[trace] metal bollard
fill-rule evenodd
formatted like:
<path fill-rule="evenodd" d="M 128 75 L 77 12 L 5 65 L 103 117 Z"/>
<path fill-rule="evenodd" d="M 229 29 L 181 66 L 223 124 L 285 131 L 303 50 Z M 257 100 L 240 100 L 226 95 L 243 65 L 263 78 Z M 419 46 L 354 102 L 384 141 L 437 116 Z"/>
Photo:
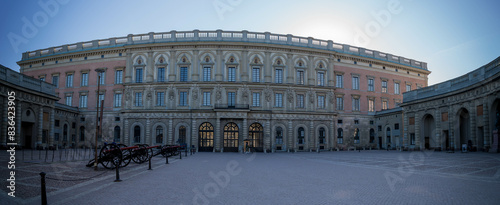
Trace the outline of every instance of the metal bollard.
<path fill-rule="evenodd" d="M 116 180 L 115 178 L 114 182 L 120 182 L 123 180 L 120 180 L 119 171 L 119 165 L 115 167 L 116 171 Z"/>
<path fill-rule="evenodd" d="M 168 159 L 168 155 L 166 155 L 166 164 L 169 164 Z"/>
<path fill-rule="evenodd" d="M 151 158 L 153 157 L 149 157 L 149 166 L 148 170 L 152 170 L 151 165 Z"/>
<path fill-rule="evenodd" d="M 40 173 L 41 179 L 41 201 L 42 199 L 41 204 L 43 205 L 47 205 L 47 203 L 46 188 L 45 177 L 46 173 L 42 172 Z"/>
<path fill-rule="evenodd" d="M 188 151 L 186 146 L 185 151 L 185 157 L 189 156 L 188 155 Z"/>

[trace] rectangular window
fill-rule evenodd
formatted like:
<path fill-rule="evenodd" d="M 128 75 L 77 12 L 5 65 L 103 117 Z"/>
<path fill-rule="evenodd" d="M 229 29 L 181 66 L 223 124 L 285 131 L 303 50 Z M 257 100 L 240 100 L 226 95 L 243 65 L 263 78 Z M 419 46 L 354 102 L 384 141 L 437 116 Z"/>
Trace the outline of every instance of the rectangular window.
<path fill-rule="evenodd" d="M 444 122 L 448 121 L 448 112 L 442 112 L 441 115 L 441 121 Z"/>
<path fill-rule="evenodd" d="M 368 79 L 368 91 L 374 91 L 374 79 Z"/>
<path fill-rule="evenodd" d="M 73 74 L 68 74 L 66 77 L 66 87 L 69 88 L 73 87 Z"/>
<path fill-rule="evenodd" d="M 72 96 L 66 96 L 66 105 L 71 106 L 72 106 Z"/>
<path fill-rule="evenodd" d="M 395 123 L 394 125 L 394 129 L 397 130 L 399 130 L 399 123 Z"/>
<path fill-rule="evenodd" d="M 409 117 L 409 125 L 414 125 L 415 123 L 415 118 L 413 117 Z"/>
<path fill-rule="evenodd" d="M 359 77 L 352 77 L 352 89 L 355 90 L 359 90 Z"/>
<path fill-rule="evenodd" d="M 483 105 L 479 105 L 478 107 L 477 105 L 477 116 L 482 116 L 483 114 Z"/>
<path fill-rule="evenodd" d="M 255 82 L 260 82 L 260 68 L 253 68 L 252 71 L 252 81 Z"/>
<path fill-rule="evenodd" d="M 360 103 L 359 98 L 353 98 L 352 101 L 353 111 L 359 111 L 360 109 Z"/>
<path fill-rule="evenodd" d="M 210 106 L 211 104 L 211 93 L 209 92 L 204 92 L 203 95 L 203 106 Z"/>
<path fill-rule="evenodd" d="M 337 97 L 336 100 L 336 106 L 337 110 L 344 110 L 343 105 L 343 97 Z"/>
<path fill-rule="evenodd" d="M 142 83 L 143 81 L 143 69 L 141 68 L 137 68 L 136 70 L 136 74 L 135 78 L 136 76 L 135 82 L 138 83 Z"/>
<path fill-rule="evenodd" d="M 209 67 L 204 67 L 203 70 L 203 81 L 211 81 L 211 68 Z"/>
<path fill-rule="evenodd" d="M 283 70 L 281 69 L 275 69 L 275 83 L 283 83 Z"/>
<path fill-rule="evenodd" d="M 235 106 L 235 92 L 228 92 L 227 94 L 228 106 Z"/>
<path fill-rule="evenodd" d="M 410 133 L 410 143 L 411 145 L 415 145 L 415 133 Z"/>
<path fill-rule="evenodd" d="M 180 70 L 180 81 L 183 82 L 187 82 L 188 78 L 188 72 L 187 67 L 181 67 Z"/>
<path fill-rule="evenodd" d="M 157 81 L 160 82 L 165 82 L 165 69 L 164 67 L 160 67 L 159 69 L 158 67 L 157 76 Z"/>
<path fill-rule="evenodd" d="M 387 93 L 387 81 L 382 81 L 382 93 Z"/>
<path fill-rule="evenodd" d="M 137 107 L 142 106 L 142 93 L 140 92 L 136 92 L 135 95 L 135 100 L 134 105 Z"/>
<path fill-rule="evenodd" d="M 99 84 L 102 85 L 106 84 L 105 83 L 105 72 L 100 72 L 99 71 L 98 76 L 100 76 L 99 80 Z"/>
<path fill-rule="evenodd" d="M 88 73 L 82 73 L 81 80 L 81 84 L 82 88 L 84 86 L 88 86 Z"/>
<path fill-rule="evenodd" d="M 81 108 L 87 108 L 87 95 L 80 95 L 80 99 L 79 106 Z"/>
<path fill-rule="evenodd" d="M 324 86 L 324 72 L 318 72 L 317 75 L 317 85 L 320 86 Z"/>
<path fill-rule="evenodd" d="M 121 107 L 122 98 L 122 94 L 120 93 L 115 93 L 114 98 L 114 107 Z"/>
<path fill-rule="evenodd" d="M 304 96 L 305 95 L 299 94 L 297 96 L 297 107 L 300 108 L 304 108 Z"/>
<path fill-rule="evenodd" d="M 253 93 L 252 96 L 252 106 L 257 107 L 261 106 L 260 105 L 260 93 Z"/>
<path fill-rule="evenodd" d="M 156 98 L 156 106 L 165 106 L 165 96 L 164 94 L 166 93 L 162 92 L 157 92 L 156 95 L 157 93 Z"/>
<path fill-rule="evenodd" d="M 122 84 L 123 74 L 123 70 L 116 70 L 115 73 L 115 84 Z"/>
<path fill-rule="evenodd" d="M 180 92 L 179 95 L 179 106 L 187 106 L 187 92 Z"/>
<path fill-rule="evenodd" d="M 304 83 L 304 71 L 302 70 L 298 70 L 297 73 L 297 84 L 303 85 Z"/>
<path fill-rule="evenodd" d="M 396 94 L 400 94 L 400 85 L 399 87 L 400 84 L 399 83 L 395 83 L 394 86 L 394 93 Z"/>
<path fill-rule="evenodd" d="M 318 100 L 317 98 L 318 102 L 318 108 L 322 109 L 325 108 L 325 96 L 317 96 Z"/>
<path fill-rule="evenodd" d="M 282 93 L 275 93 L 275 107 L 282 107 Z"/>
<path fill-rule="evenodd" d="M 228 70 L 228 82 L 235 82 L 235 76 L 236 68 L 234 67 L 229 67 Z"/>
<path fill-rule="evenodd" d="M 406 88 L 406 92 L 412 91 L 411 90 L 411 85 L 408 85 L 407 83 Z"/>
<path fill-rule="evenodd" d="M 40 77 L 39 79 L 40 81 L 44 81 L 45 83 L 45 77 Z"/>
<path fill-rule="evenodd" d="M 52 84 L 56 86 L 56 88 L 58 88 L 59 80 L 59 76 L 52 76 Z"/>
<path fill-rule="evenodd" d="M 343 75 L 336 75 L 336 87 L 341 88 L 343 88 Z"/>
<path fill-rule="evenodd" d="M 388 101 L 382 101 L 382 108 L 383 110 L 387 110 L 388 108 Z"/>
<path fill-rule="evenodd" d="M 102 105 L 103 104 L 101 104 L 104 99 L 104 94 L 99 94 L 99 104 L 98 104 L 100 108 Z"/>
<path fill-rule="evenodd" d="M 373 99 L 369 99 L 368 102 L 369 107 L 368 110 L 370 112 L 374 112 L 375 109 L 374 104 L 374 100 Z"/>

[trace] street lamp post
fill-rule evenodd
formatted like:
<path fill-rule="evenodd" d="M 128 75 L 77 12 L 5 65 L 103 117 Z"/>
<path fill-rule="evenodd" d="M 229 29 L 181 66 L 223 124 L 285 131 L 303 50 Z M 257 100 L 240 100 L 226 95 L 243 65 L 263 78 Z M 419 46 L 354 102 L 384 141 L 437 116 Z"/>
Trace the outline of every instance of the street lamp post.
<path fill-rule="evenodd" d="M 96 125 L 95 144 L 95 155 L 94 170 L 97 171 L 98 169 L 98 162 L 97 149 L 99 129 L 98 123 L 99 121 L 99 103 L 100 87 L 100 83 L 101 73 L 104 72 L 104 69 L 99 68 L 94 70 L 97 72 L 98 78 L 97 84 L 98 86 L 97 92 L 96 109 Z M 102 104 L 101 106 L 103 106 Z"/>

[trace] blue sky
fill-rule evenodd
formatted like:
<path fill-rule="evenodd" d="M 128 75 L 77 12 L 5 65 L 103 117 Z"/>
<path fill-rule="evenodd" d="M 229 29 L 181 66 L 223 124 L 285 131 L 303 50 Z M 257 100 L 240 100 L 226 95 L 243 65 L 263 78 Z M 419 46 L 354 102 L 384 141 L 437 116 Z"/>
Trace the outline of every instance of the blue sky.
<path fill-rule="evenodd" d="M 490 0 L 419 0 L 375 0 L 371 1 L 351 0 L 311 0 L 307 1 L 279 0 L 206 0 L 120 1 L 116 0 L 102 1 L 52 0 L 28 1 L 4 0 L 0 12 L 2 23 L 0 30 L 0 63 L 15 70 L 20 70 L 16 63 L 20 60 L 22 52 L 85 41 L 152 32 L 181 31 L 198 29 L 203 30 L 244 30 L 285 34 L 316 38 L 363 47 L 426 62 L 432 73 L 429 77 L 429 84 L 435 84 L 467 73 L 491 61 L 500 55 L 500 1 Z M 36 30 L 29 30 L 27 24 L 32 24 Z M 57 2 L 58 9 L 54 9 L 53 2 Z M 42 5 L 50 5 L 46 11 Z"/>

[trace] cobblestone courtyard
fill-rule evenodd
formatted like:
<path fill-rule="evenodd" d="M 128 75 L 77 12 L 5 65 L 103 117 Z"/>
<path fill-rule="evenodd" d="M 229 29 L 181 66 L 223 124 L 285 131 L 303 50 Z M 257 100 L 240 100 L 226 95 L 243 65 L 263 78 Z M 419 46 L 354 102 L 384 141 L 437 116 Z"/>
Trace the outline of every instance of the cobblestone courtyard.
<path fill-rule="evenodd" d="M 264 153 L 250 154 L 228 153 L 200 153 L 180 159 L 176 157 L 169 159 L 170 164 L 165 164 L 165 159 L 160 157 L 153 158 L 152 163 L 153 170 L 147 170 L 147 164 L 132 164 L 120 170 L 122 182 L 114 182 L 116 172 L 102 169 L 98 171 L 85 167 L 86 161 L 50 163 L 17 163 L 16 168 L 16 198 L 7 197 L 6 181 L 8 177 L 6 155 L 2 154 L 1 176 L 4 180 L 1 196 L 2 204 L 40 204 L 40 170 L 47 173 L 48 204 L 496 204 L 500 199 L 500 155 L 485 153 L 406 152 L 372 150 L 357 152 L 350 151 L 313 153 Z"/>

